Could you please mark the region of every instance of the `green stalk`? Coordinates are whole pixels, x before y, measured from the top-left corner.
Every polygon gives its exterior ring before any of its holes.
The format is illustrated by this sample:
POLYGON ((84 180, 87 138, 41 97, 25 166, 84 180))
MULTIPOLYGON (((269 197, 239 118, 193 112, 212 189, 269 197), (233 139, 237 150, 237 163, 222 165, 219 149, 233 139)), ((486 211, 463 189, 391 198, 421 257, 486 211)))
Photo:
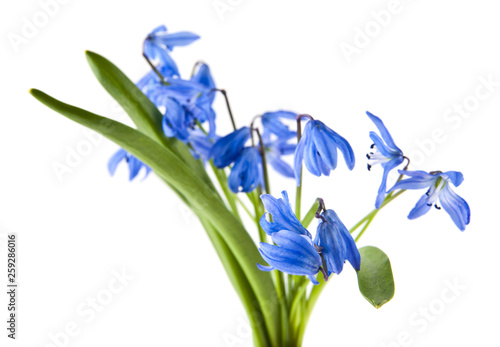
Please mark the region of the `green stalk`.
MULTIPOLYGON (((313 286, 311 292, 307 301, 306 311, 303 317, 303 322, 299 329, 298 337, 297 340, 300 346, 302 342, 305 331, 309 318, 320 295, 324 288, 328 282, 325 282, 322 275, 320 273, 317 277, 317 279, 320 284, 313 286)), ((387 196, 382 204, 379 209, 374 209, 364 217, 353 227, 349 231, 351 234, 362 225, 364 224, 363 228, 354 241, 358 241, 363 234, 371 223, 380 210, 404 192, 406 190, 401 190, 394 194, 392 193, 387 196)))
POLYGON ((249 282, 245 277, 239 275, 242 271, 241 267, 228 246, 220 236, 215 228, 203 217, 199 216, 200 220, 208 235, 234 287, 237 292, 248 315, 253 334, 253 341, 255 346, 262 347, 270 346, 269 334, 261 321, 261 308, 249 282))
POLYGON ((301 206, 302 186, 302 174, 303 170, 301 165, 300 174, 300 185, 296 187, 296 191, 295 210, 295 214, 298 220, 301 220, 301 206))
POLYGON ((319 206, 319 204, 318 200, 315 200, 315 201, 302 220, 301 223, 305 228, 309 228, 308 227, 314 218, 319 206))
POLYGON ((241 219, 236 203, 235 195, 229 188, 227 182, 227 176, 224 169, 219 169, 214 165, 211 159, 210 164, 214 173, 227 201, 232 212, 237 218, 241 223, 241 219))

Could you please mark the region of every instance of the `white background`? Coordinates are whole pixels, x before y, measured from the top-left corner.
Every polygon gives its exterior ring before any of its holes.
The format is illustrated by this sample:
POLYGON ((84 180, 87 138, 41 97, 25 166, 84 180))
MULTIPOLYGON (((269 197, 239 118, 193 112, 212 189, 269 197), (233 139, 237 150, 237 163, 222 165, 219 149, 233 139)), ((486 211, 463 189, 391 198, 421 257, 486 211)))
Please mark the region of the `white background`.
MULTIPOLYGON (((458 230, 444 211, 433 210, 416 221, 405 218, 423 191, 406 193, 381 212, 359 244, 380 246, 390 257, 396 282, 395 299, 377 311, 359 294, 354 270, 350 266, 326 288, 311 319, 304 345, 351 346, 498 346, 498 225, 498 178, 497 139, 499 127, 500 89, 497 84, 489 95, 473 106, 475 92, 482 78, 500 82, 500 61, 498 9, 492 1, 458 1, 402 0, 383 28, 374 22, 374 14, 391 8, 390 1, 219 1, 231 8, 220 15, 211 1, 121 1, 71 0, 59 5, 44 24, 39 2, 30 0, 1 4, 1 158, 1 283, 5 282, 5 234, 19 232, 19 340, 10 342, 1 323, 0 346, 50 346, 49 334, 59 334, 73 321, 79 332, 62 346, 250 346, 250 339, 238 329, 245 314, 203 230, 168 188, 154 176, 129 183, 125 166, 111 179, 106 170, 107 160, 118 147, 105 139, 93 146, 78 165, 59 179, 53 169, 54 163, 66 164, 66 156, 87 140, 82 127, 45 108, 28 94, 29 88, 36 87, 62 100, 124 122, 124 116, 95 79, 86 62, 84 50, 91 50, 106 56, 136 81, 149 69, 141 56, 142 39, 156 26, 164 23, 171 32, 189 30, 203 38, 187 48, 176 48, 173 54, 185 78, 198 58, 209 63, 218 86, 227 89, 239 125, 247 124, 254 115, 281 108, 314 115, 348 139, 356 152, 357 166, 350 173, 342 161, 329 178, 305 177, 304 211, 318 195, 350 226, 372 209, 381 176, 380 168, 367 172, 364 156, 370 144, 368 132, 375 129, 365 114, 366 109, 383 118, 398 145, 414 160, 412 169, 462 171, 466 180, 456 191, 471 205, 472 219, 465 233, 458 230), (114 271, 124 270, 133 278, 88 324, 77 312, 78 306, 107 289, 114 271), (371 36, 361 49, 347 59, 341 45, 353 45, 356 34, 368 30, 371 36), (25 19, 40 25, 35 34, 17 45, 11 43, 14 34, 21 38, 25 19), (468 101, 473 109, 466 118, 445 118, 448 109, 468 101), (458 282, 461 287, 450 304, 440 298, 448 282, 458 282), (418 310, 430 307, 436 314, 430 319, 423 319, 418 310), (230 345, 224 341, 230 337, 238 339, 230 345), (437 131, 439 143, 430 139, 437 131), (412 319, 425 320, 418 326, 412 319)), ((272 176, 272 191, 276 196, 282 189, 294 190, 294 181, 272 176)), ((222 101, 217 99, 219 135, 230 129, 222 101)), ((0 321, 6 321, 6 296, 1 295, 0 321)))

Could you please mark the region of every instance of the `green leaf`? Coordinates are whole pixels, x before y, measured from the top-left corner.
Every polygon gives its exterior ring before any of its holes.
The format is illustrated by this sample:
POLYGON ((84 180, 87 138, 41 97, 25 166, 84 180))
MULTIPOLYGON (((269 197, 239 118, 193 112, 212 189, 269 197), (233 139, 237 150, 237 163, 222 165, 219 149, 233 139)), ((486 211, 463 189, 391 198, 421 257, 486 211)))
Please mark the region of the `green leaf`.
POLYGON ((251 286, 263 314, 272 345, 279 345, 280 326, 278 302, 276 291, 270 274, 257 269, 256 263, 263 261, 254 242, 242 225, 228 210, 218 193, 209 187, 172 151, 139 131, 118 122, 61 102, 38 90, 32 89, 31 93, 35 98, 47 106, 66 117, 91 129, 107 137, 151 167, 155 173, 167 183, 175 188, 189 201, 189 205, 196 214, 203 218, 213 226, 232 253, 241 268, 241 273, 251 286))
POLYGON ((163 116, 157 108, 129 78, 119 69, 115 65, 105 58, 94 52, 86 51, 87 60, 97 79, 104 88, 123 108, 130 117, 136 126, 138 130, 160 143, 171 150, 176 154, 211 188, 215 189, 205 170, 201 161, 194 159, 187 146, 174 138, 169 138, 165 136, 163 132, 162 121, 163 116))
POLYGON ((357 272, 359 289, 361 293, 374 307, 378 309, 393 298, 395 290, 393 275, 389 259, 385 253, 376 247, 368 246, 359 249, 361 257, 361 266, 360 271, 357 272))

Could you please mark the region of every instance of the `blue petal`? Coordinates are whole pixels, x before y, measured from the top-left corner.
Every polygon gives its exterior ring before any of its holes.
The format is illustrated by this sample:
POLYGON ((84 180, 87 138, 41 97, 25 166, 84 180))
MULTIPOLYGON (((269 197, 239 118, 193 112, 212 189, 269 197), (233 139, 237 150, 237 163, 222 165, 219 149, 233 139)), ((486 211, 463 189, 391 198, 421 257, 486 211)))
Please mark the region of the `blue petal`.
POLYGON ((399 170, 398 173, 406 175, 412 178, 402 180, 394 185, 388 192, 391 192, 398 189, 422 189, 430 187, 437 178, 437 177, 433 176, 423 171, 405 171, 399 170))
POLYGON ((110 159, 108 163, 108 171, 112 177, 115 173, 118 165, 122 160, 126 158, 127 154, 127 152, 122 148, 120 148, 110 159))
POLYGON ((295 275, 314 275, 318 272, 321 265, 321 259, 311 241, 307 236, 303 236, 291 231, 284 230, 273 234, 273 241, 279 245, 279 247, 270 245, 265 243, 261 243, 259 250, 266 262, 280 271, 295 275))
POLYGON ((189 137, 188 128, 188 123, 186 119, 186 113, 184 109, 176 100, 171 98, 167 98, 165 103, 166 109, 165 114, 163 118, 163 128, 164 132, 167 137, 175 137, 184 142, 187 142, 189 137))
POLYGON ((250 137, 251 133, 249 127, 243 127, 238 130, 218 140, 214 145, 210 153, 210 158, 213 158, 214 165, 218 168, 222 168, 227 166, 234 162, 240 155, 242 151, 245 144, 250 137))
POLYGON ((257 186, 261 183, 262 171, 261 157, 259 151, 256 147, 247 147, 242 152, 240 157, 236 161, 228 178, 228 186, 234 193, 243 192, 250 192, 257 188, 257 186))
POLYGON ((393 151, 388 147, 385 144, 378 134, 374 132, 370 132, 369 135, 370 138, 374 143, 377 148, 383 156, 387 158, 391 158, 395 156, 393 151))
POLYGON ((276 156, 271 156, 267 156, 270 165, 272 166, 274 170, 275 170, 282 175, 286 177, 294 178, 294 172, 290 165, 276 156))
POLYGON ((287 192, 283 190, 282 195, 283 198, 277 199, 269 194, 261 194, 261 200, 267 212, 271 214, 274 222, 269 222, 265 219, 265 215, 261 217, 260 224, 263 229, 270 235, 281 230, 286 230, 310 237, 310 233, 302 225, 293 212, 293 211, 289 202, 287 192))
POLYGON ((316 276, 310 275, 308 277, 313 284, 314 285, 319 285, 319 283, 316 278, 316 276))
POLYGON ((329 274, 332 273, 340 274, 343 269, 343 267, 346 257, 346 248, 342 237, 339 232, 338 227, 334 227, 333 223, 321 222, 318 226, 315 242, 318 246, 323 248, 321 251, 327 264, 329 274))
POLYGON ((274 270, 275 268, 271 266, 264 266, 258 263, 257 262, 257 266, 259 270, 268 272, 274 270))
POLYGON ((337 149, 335 140, 329 136, 329 135, 326 131, 324 124, 316 120, 317 125, 312 127, 312 137, 314 141, 315 146, 321 158, 330 169, 330 170, 334 170, 337 165, 337 149))
POLYGON ((344 242, 346 246, 346 258, 354 268, 359 272, 361 264, 361 259, 359 251, 357 248, 355 241, 352 236, 343 224, 340 229, 344 242))
POLYGON ((304 159, 305 165, 309 172, 314 175, 320 177, 322 172, 319 160, 322 160, 318 153, 312 134, 306 138, 305 144, 304 155, 304 159))
POLYGON ((402 158, 397 158, 399 159, 394 159, 389 161, 389 162, 382 164, 384 169, 381 184, 379 188, 375 206, 378 210, 380 207, 384 200, 386 195, 386 190, 387 180, 389 172, 402 163, 404 159, 402 158))
POLYGON ((129 155, 128 159, 129 171, 130 171, 129 180, 132 181, 138 174, 141 168, 144 164, 132 155, 129 155))
POLYGON ((470 221, 470 210, 469 206, 466 201, 454 192, 447 183, 443 189, 439 196, 439 199, 443 208, 450 216, 457 227, 463 232, 470 221))
POLYGON ((300 186, 301 182, 302 164, 304 157, 305 146, 305 142, 307 138, 307 134, 305 133, 304 133, 301 138, 296 148, 294 158, 294 172, 297 186, 300 186))
POLYGON ((291 130, 284 124, 279 120, 280 118, 291 119, 296 119, 297 114, 292 112, 286 111, 277 111, 273 112, 268 112, 262 115, 261 119, 265 134, 269 132, 274 134, 282 139, 288 139, 296 136, 296 132, 291 130))
POLYGON ((189 32, 178 32, 174 33, 159 33, 155 35, 153 40, 158 44, 166 46, 170 51, 176 46, 185 46, 190 44, 200 38, 199 36, 193 33, 189 32))
POLYGON ((371 113, 367 111, 366 113, 369 117, 374 123, 378 129, 383 138, 385 142, 392 150, 396 150, 401 153, 403 152, 396 146, 396 145, 392 138, 392 137, 387 129, 381 119, 371 113))
POLYGON ((424 194, 419 200, 415 206, 410 212, 408 216, 409 219, 415 219, 425 214, 431 209, 431 205, 428 205, 429 196, 428 198, 428 196, 424 194))
POLYGON ((443 176, 447 179, 448 177, 455 187, 458 187, 463 182, 464 178, 462 173, 461 172, 453 171, 447 171, 440 175, 443 176))
POLYGON ((353 169, 355 165, 355 158, 354 153, 348 141, 331 129, 325 126, 325 130, 328 135, 333 139, 342 153, 347 166, 349 170, 353 169))

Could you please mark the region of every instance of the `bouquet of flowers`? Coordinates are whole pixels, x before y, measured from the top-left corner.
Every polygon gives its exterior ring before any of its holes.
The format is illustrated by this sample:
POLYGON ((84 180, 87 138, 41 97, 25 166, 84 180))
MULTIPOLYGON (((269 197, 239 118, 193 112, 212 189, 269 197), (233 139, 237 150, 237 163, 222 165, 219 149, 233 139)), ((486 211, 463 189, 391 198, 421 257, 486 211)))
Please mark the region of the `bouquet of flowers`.
POLYGON ((463 175, 456 171, 409 171, 410 160, 397 145, 381 119, 368 111, 367 115, 377 131, 371 131, 369 136, 373 143, 367 154, 369 170, 379 164, 383 170, 380 186, 373 196, 376 207, 349 230, 329 204, 328 197, 319 197, 314 201, 307 201, 308 211, 302 212, 302 175, 328 176, 342 160, 350 171, 356 166, 354 152, 349 142, 323 122, 307 114, 283 110, 258 114, 247 126, 237 127, 226 91, 217 87, 209 66, 201 61, 196 63, 189 79, 182 78, 170 52, 177 46, 186 46, 200 38, 191 32, 169 33, 165 26, 159 26, 146 37, 143 46, 143 56, 152 69, 136 85, 112 63, 96 53, 86 52, 88 61, 96 77, 109 94, 120 104, 136 125, 135 129, 118 122, 61 102, 38 90, 30 90, 34 97, 60 114, 103 135, 122 147, 109 159, 108 168, 112 176, 124 161, 128 167, 130 180, 134 180, 143 171, 145 177, 153 170, 195 214, 206 231, 247 313, 252 328, 254 346, 301 346, 308 320, 322 291, 333 275, 340 275, 346 261, 356 270, 361 295, 377 309, 391 300, 394 294, 394 281, 389 260, 384 252, 373 246, 358 248, 356 243, 367 229, 380 210, 407 190, 422 190, 423 194, 409 214, 409 220, 425 215, 432 207, 446 211, 460 231, 464 231, 470 220, 470 207, 453 189, 462 183, 463 175), (281 197, 271 194, 268 170, 273 170, 295 182, 295 200, 293 208, 287 192, 281 188, 281 197), (225 100, 233 131, 228 134, 219 134, 215 124, 221 120, 213 109, 214 98, 220 94, 225 100), (390 173, 399 173, 394 184, 389 185, 390 173), (257 246, 252 237, 255 232, 261 242, 257 246), (314 219, 317 225, 315 233, 310 231, 314 219), (244 221, 253 220, 253 225, 245 226, 244 221))

